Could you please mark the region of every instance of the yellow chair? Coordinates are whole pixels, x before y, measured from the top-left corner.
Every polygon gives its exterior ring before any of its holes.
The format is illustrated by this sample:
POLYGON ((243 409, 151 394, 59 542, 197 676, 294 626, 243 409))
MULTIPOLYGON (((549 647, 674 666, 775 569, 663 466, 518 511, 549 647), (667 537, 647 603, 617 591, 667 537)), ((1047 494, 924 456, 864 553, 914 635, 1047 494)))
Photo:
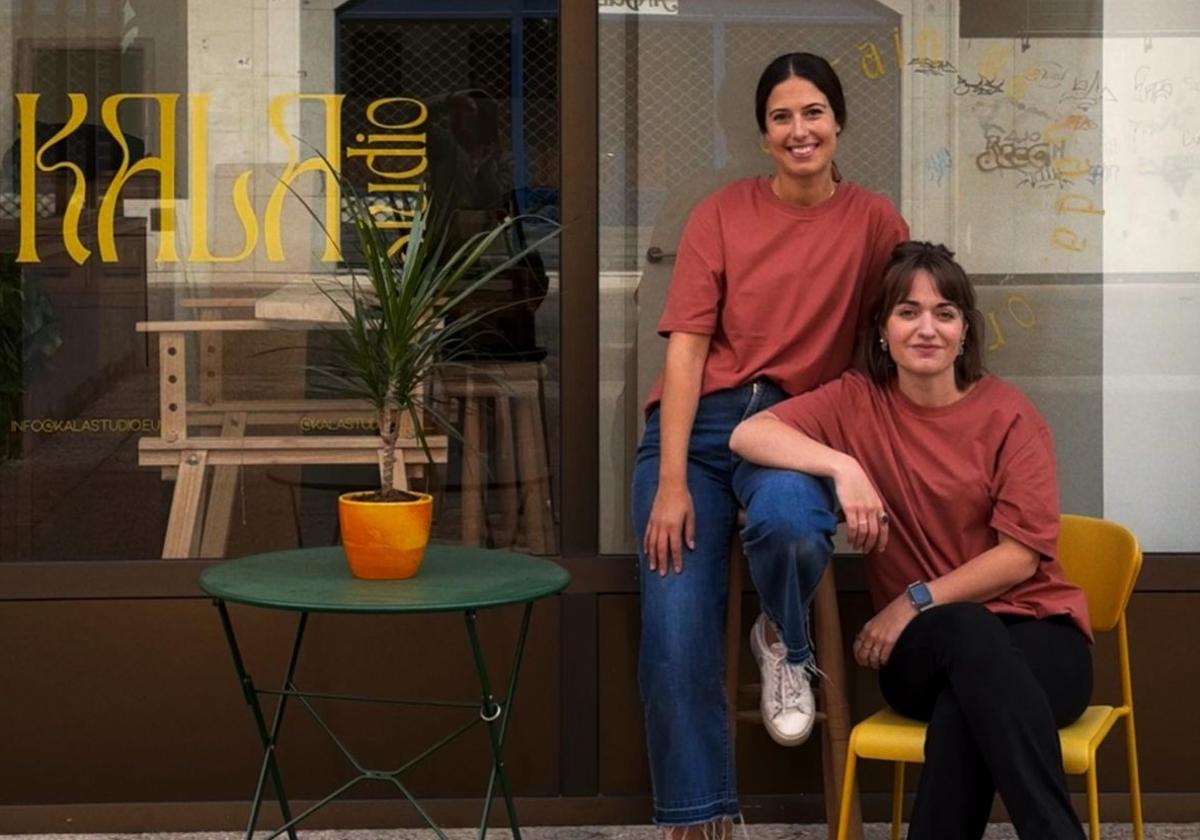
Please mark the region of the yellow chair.
MULTIPOLYGON (((1062 515, 1059 542, 1059 560, 1067 578, 1086 592, 1092 629, 1095 633, 1116 630, 1122 698, 1120 706, 1090 705, 1079 720, 1059 731, 1066 773, 1087 776, 1090 840, 1100 840, 1096 761, 1096 750, 1119 719, 1125 719, 1132 821, 1135 840, 1144 840, 1125 610, 1143 560, 1135 535, 1120 525, 1102 519, 1073 515, 1062 515)), ((837 838, 846 840, 851 799, 855 786, 856 759, 861 758, 895 762, 891 837, 896 840, 900 837, 905 763, 924 763, 925 724, 884 709, 858 724, 850 733, 837 838)))

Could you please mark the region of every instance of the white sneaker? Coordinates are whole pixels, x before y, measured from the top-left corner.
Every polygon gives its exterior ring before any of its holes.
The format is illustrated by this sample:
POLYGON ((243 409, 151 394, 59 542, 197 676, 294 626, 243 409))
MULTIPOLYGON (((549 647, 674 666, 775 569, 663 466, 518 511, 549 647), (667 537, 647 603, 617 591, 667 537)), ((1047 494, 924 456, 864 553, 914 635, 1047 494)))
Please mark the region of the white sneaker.
POLYGON ((805 664, 792 664, 787 661, 785 647, 781 640, 771 644, 767 642, 766 631, 768 619, 761 613, 752 628, 750 638, 752 652, 760 668, 762 685, 760 706, 763 722, 771 738, 783 746, 793 746, 805 742, 811 733, 815 717, 815 703, 810 681, 809 667, 805 664))

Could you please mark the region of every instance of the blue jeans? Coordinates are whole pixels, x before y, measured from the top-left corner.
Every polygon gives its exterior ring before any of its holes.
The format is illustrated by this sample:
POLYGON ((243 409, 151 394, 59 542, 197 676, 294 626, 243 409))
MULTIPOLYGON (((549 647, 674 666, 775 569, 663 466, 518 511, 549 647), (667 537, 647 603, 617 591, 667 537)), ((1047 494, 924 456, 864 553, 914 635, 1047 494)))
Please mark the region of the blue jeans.
POLYGON ((836 500, 830 481, 791 471, 758 467, 735 456, 727 446, 733 428, 743 419, 787 397, 772 382, 761 381, 706 395, 699 402, 689 444, 687 480, 695 512, 695 550, 685 550, 682 575, 649 573, 641 544, 657 489, 659 465, 659 409, 651 413, 636 458, 633 486, 633 521, 640 557, 642 631, 639 662, 639 679, 655 804, 655 821, 660 825, 692 825, 739 814, 732 746, 724 687, 724 630, 729 549, 739 507, 745 507, 747 520, 741 536, 753 583, 760 596, 763 610, 779 629, 790 662, 801 663, 811 660, 807 611, 831 552, 836 500))

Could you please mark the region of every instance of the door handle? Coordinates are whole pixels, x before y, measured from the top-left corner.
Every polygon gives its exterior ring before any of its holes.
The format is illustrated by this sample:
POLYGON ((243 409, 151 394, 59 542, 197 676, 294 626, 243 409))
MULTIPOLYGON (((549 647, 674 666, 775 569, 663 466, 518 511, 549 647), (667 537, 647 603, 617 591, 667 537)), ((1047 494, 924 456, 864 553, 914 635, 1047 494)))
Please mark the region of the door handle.
POLYGON ((653 263, 661 263, 664 259, 673 261, 676 256, 674 252, 664 252, 659 246, 650 246, 645 255, 648 262, 653 263))

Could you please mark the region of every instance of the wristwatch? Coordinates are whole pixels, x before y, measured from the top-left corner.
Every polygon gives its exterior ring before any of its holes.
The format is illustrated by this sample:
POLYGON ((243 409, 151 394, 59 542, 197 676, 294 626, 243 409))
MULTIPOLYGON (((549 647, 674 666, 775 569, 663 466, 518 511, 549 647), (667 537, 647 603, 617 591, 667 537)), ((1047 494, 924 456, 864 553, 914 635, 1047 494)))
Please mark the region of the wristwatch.
POLYGON ((914 607, 919 613, 923 612, 934 605, 933 596, 927 584, 922 581, 917 581, 912 583, 907 587, 907 591, 910 601, 914 607))

